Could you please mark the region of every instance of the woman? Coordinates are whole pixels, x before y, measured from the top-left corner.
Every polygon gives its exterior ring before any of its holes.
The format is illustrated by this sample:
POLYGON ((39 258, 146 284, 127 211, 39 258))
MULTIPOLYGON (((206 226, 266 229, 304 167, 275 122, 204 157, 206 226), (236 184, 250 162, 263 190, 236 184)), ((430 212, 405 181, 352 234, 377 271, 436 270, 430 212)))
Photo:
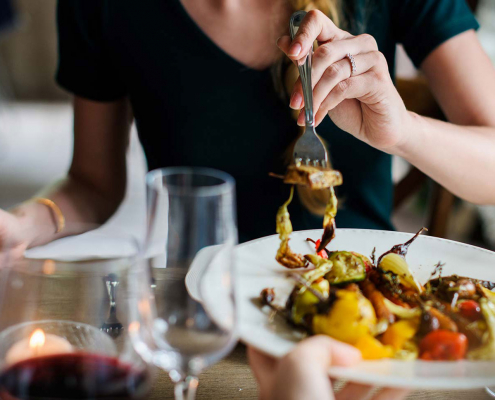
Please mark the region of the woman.
MULTIPOLYGON (((316 38, 320 42, 313 61, 313 81, 317 131, 329 145, 333 167, 342 171, 345 181, 338 194, 344 203, 337 217, 337 226, 389 229, 392 204, 391 154, 402 156, 455 194, 474 203, 495 204, 495 185, 490 185, 495 167, 495 72, 473 32, 478 26, 463 0, 353 0, 341 5, 335 0, 209 0, 151 0, 143 3, 132 0, 63 0, 58 5, 60 63, 57 75, 58 83, 74 94, 74 157, 66 180, 45 191, 42 197, 0 213, 0 241, 18 251, 80 232, 77 223, 103 223, 113 214, 125 194, 125 155, 131 118, 135 118, 150 169, 176 165, 207 166, 227 171, 236 178, 241 241, 274 233, 274 217, 278 206, 285 201, 289 190, 267 173, 284 171, 284 154, 298 135, 297 127, 281 94, 291 84, 275 40, 291 61, 302 61, 316 38), (415 64, 423 70, 434 93, 450 122, 432 120, 408 112, 393 84, 395 44, 401 41, 415 64), (300 8, 324 10, 309 12, 294 42, 286 36, 290 14, 300 8), (353 72, 347 54, 353 55, 357 69, 353 72)), ((295 229, 321 226, 321 219, 296 202, 290 209, 295 229)), ((290 106, 298 111, 303 106, 301 88, 297 81, 290 97, 290 106)))

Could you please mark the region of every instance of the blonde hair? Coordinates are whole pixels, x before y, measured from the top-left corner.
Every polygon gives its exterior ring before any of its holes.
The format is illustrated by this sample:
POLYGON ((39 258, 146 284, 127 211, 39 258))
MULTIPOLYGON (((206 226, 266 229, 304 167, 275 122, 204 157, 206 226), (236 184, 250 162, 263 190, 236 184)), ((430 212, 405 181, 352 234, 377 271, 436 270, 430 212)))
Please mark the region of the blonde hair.
MULTIPOLYGON (((342 26, 342 10, 340 0, 289 0, 294 11, 302 10, 306 11, 315 10, 319 10, 329 17, 337 26, 342 26)), ((305 208, 313 214, 323 216, 325 211, 326 205, 329 199, 329 190, 309 190, 308 188, 298 185, 297 188, 298 197, 305 208)), ((292 90, 299 74, 296 66, 285 58, 275 66, 275 77, 278 77, 278 92, 282 91, 284 99, 288 100, 288 95, 292 90), (285 68, 285 73, 281 73, 285 68)), ((287 150, 284 158, 288 165, 292 160, 293 148, 298 136, 287 150)), ((294 119, 298 119, 299 111, 294 109, 293 114, 294 119)), ((304 131, 301 127, 300 134, 304 131)))

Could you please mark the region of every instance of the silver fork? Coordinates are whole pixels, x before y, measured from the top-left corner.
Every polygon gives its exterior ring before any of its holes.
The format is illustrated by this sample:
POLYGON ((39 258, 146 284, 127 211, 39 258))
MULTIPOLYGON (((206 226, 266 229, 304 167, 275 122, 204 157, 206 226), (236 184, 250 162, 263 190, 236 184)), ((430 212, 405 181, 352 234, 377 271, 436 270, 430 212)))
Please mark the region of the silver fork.
POLYGON ((116 299, 116 291, 119 284, 118 277, 112 273, 104 278, 104 283, 109 297, 110 307, 109 315, 107 319, 103 324, 100 329, 102 331, 106 333, 110 336, 115 339, 121 334, 124 329, 123 325, 120 322, 117 318, 116 299))
MULTIPOLYGON (((311 78, 312 58, 312 49, 302 65, 298 65, 299 72, 301 79, 304 99, 305 111, 305 130, 303 134, 296 142, 293 155, 296 164, 312 165, 317 167, 328 168, 328 154, 324 145, 316 133, 314 125, 313 104, 313 94, 311 78)), ((304 11, 297 11, 291 16, 290 23, 290 34, 293 40, 301 23, 304 17, 307 13, 304 11)))

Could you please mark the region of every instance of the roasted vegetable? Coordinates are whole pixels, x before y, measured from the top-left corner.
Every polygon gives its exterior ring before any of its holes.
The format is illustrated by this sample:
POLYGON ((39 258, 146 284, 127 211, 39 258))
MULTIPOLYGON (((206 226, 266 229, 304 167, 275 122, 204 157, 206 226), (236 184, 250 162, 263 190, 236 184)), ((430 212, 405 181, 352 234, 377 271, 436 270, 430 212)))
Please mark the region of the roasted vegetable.
MULTIPOLYGON (((311 262, 315 261, 314 266, 315 264, 315 269, 306 272, 301 276, 306 282, 311 283, 320 278, 325 276, 333 267, 333 263, 326 259, 321 259, 315 260, 307 255, 305 258, 311 262)), ((312 257, 317 257, 316 255, 312 257)))
POLYGON ((323 169, 312 166, 308 166, 297 164, 293 164, 288 167, 284 179, 284 183, 308 186, 312 189, 323 189, 335 186, 341 185, 343 181, 340 171, 323 169))
POLYGON ((307 261, 314 265, 316 269, 318 269, 324 266, 328 265, 332 268, 333 267, 333 263, 330 259, 326 259, 314 254, 308 254, 304 256, 307 261))
POLYGON ((394 274, 398 277, 399 282, 406 287, 414 290, 420 292, 423 290, 421 286, 414 277, 410 270, 408 265, 403 256, 394 253, 390 253, 382 257, 381 256, 378 266, 382 271, 387 272, 394 274))
POLYGON ((423 228, 417 232, 411 239, 404 243, 393 246, 391 249, 380 256, 377 263, 379 265, 381 261, 382 258, 391 253, 397 254, 398 255, 404 258, 406 257, 409 247, 419 236, 423 231, 428 230, 425 228, 423 228))
POLYGON ((359 338, 355 345, 361 352, 363 359, 368 360, 380 359, 385 358, 389 358, 393 356, 393 347, 384 345, 378 340, 370 335, 364 335, 359 338))
POLYGON ((475 282, 468 278, 463 278, 453 275, 448 277, 444 277, 438 280, 430 281, 430 287, 433 288, 435 296, 439 297, 439 298, 449 302, 454 306, 459 299, 471 299, 475 296, 477 291, 475 282))
POLYGON ((480 289, 483 297, 487 298, 487 299, 493 303, 495 303, 495 293, 485 287, 481 286, 480 289))
POLYGON ((461 314, 462 315, 466 318, 472 321, 476 321, 482 318, 481 308, 480 307, 479 303, 473 300, 465 300, 458 303, 457 306, 461 314))
POLYGON ((336 252, 332 252, 327 260, 333 263, 332 269, 326 274, 325 278, 332 284, 338 285, 363 281, 366 277, 366 268, 362 258, 353 253, 344 251, 340 251, 336 252))
MULTIPOLYGON (((291 312, 291 317, 292 321, 296 324, 301 324, 303 321, 305 316, 309 314, 315 314, 317 310, 316 305, 321 301, 314 294, 307 290, 303 287, 299 293, 294 298, 292 307, 291 312)), ((317 282, 311 284, 311 288, 321 293, 323 297, 328 297, 330 289, 330 285, 328 281, 324 279, 321 279, 317 282)))
MULTIPOLYGON (((321 250, 322 251, 317 252, 317 254, 319 257, 327 259, 328 257, 329 252, 325 249, 321 250)), ((315 244, 315 249, 316 251, 319 247, 321 242, 321 239, 319 239, 315 241, 309 238, 307 238, 306 241, 309 241, 315 244)))
POLYGON ((413 319, 403 320, 393 323, 382 336, 381 341, 383 344, 391 346, 395 351, 403 349, 405 343, 414 337, 418 329, 419 325, 419 320, 417 318, 413 319))
POLYGON ((480 325, 474 323, 460 314, 456 309, 451 307, 450 303, 441 301, 433 296, 430 296, 427 302, 430 305, 441 312, 452 320, 457 326, 459 332, 464 334, 468 339, 470 349, 473 349, 481 345, 483 341, 484 330, 480 329, 480 325))
POLYGON ((460 333, 443 330, 435 330, 424 337, 421 341, 419 347, 420 354, 419 357, 424 360, 450 361, 464 359, 468 345, 468 340, 466 336, 460 333))
POLYGON ((432 292, 436 294, 438 290, 442 291, 442 285, 445 285, 445 283, 450 281, 455 282, 453 286, 460 285, 456 283, 459 281, 464 281, 464 283, 468 283, 469 294, 463 294, 464 298, 469 298, 471 294, 474 294, 471 284, 473 284, 481 288, 486 289, 487 293, 490 293, 495 296, 495 293, 490 291, 495 288, 495 283, 493 282, 480 280, 472 278, 460 277, 456 275, 452 275, 444 277, 432 279, 429 280, 428 285, 432 288, 432 292))
POLYGON ((469 352, 468 357, 469 359, 480 360, 487 360, 495 358, 495 304, 490 301, 486 298, 482 298, 480 301, 480 307, 487 326, 487 334, 484 341, 482 346, 469 352))
POLYGON ((371 302, 373 306, 378 320, 384 320, 391 324, 396 320, 394 315, 385 304, 385 299, 383 295, 375 286, 371 281, 367 280, 363 280, 360 284, 361 289, 366 298, 371 302))
POLYGON ((316 252, 322 251, 335 236, 336 225, 335 224, 335 219, 337 212, 338 201, 333 187, 329 187, 330 195, 325 211, 323 223, 323 227, 324 231, 319 245, 316 252))
POLYGON ((362 337, 371 333, 376 325, 376 316, 372 304, 358 291, 340 289, 336 293, 336 298, 327 314, 316 314, 313 318, 312 325, 314 334, 325 334, 350 344, 355 344, 362 337))
POLYGON ((418 335, 421 337, 427 336, 426 335, 431 332, 440 329, 440 323, 437 317, 430 312, 430 309, 425 307, 422 313, 420 321, 420 325, 418 331, 418 335))
POLYGON ((418 346, 417 345, 414 340, 409 340, 404 343, 403 348, 399 350, 394 353, 394 358, 406 361, 413 360, 418 358, 419 350, 418 346))
POLYGON ((270 305, 275 299, 275 293, 273 288, 266 288, 262 290, 260 294, 261 300, 263 305, 270 305))
POLYGON ((303 268, 307 266, 307 262, 303 256, 292 252, 289 246, 290 235, 293 230, 288 210, 288 206, 291 202, 293 197, 294 189, 292 186, 289 199, 278 209, 276 220, 276 230, 280 237, 281 243, 276 255, 276 260, 282 265, 290 269, 297 268, 303 268))
POLYGON ((408 308, 402 307, 392 302, 386 298, 384 300, 385 307, 386 306, 390 312, 402 319, 407 319, 419 317, 421 314, 421 310, 418 308, 408 308))
POLYGON ((439 323, 439 329, 448 330, 453 332, 457 332, 458 331, 458 327, 456 323, 450 318, 439 310, 435 308, 430 308, 429 311, 438 321, 439 323))

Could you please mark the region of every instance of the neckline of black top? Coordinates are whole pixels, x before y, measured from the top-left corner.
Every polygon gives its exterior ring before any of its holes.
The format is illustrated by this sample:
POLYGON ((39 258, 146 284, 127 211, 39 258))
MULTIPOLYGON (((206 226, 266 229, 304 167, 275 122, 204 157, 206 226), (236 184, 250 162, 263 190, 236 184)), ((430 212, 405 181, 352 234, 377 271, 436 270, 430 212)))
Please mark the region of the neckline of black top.
POLYGON ((173 3, 175 3, 177 7, 177 11, 182 15, 182 17, 192 30, 196 32, 196 36, 206 44, 207 46, 237 67, 244 71, 244 70, 255 73, 264 73, 270 69, 270 67, 261 70, 255 69, 244 64, 232 56, 215 43, 200 27, 192 17, 191 17, 182 3, 181 0, 174 0, 173 3))

